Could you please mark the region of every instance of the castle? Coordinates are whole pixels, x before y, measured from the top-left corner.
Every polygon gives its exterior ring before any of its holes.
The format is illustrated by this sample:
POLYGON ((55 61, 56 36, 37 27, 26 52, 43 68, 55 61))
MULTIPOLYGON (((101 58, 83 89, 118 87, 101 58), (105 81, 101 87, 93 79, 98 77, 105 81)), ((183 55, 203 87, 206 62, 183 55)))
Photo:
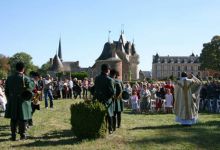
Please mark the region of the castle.
POLYGON ((122 30, 118 41, 114 41, 111 43, 109 39, 104 45, 104 46, 103 50, 101 54, 97 59, 93 67, 94 68, 94 72, 93 75, 95 76, 99 74, 100 72, 101 65, 105 63, 109 64, 112 67, 110 68, 114 68, 119 71, 119 78, 123 80, 124 81, 137 80, 139 77, 138 67, 139 61, 139 56, 136 51, 134 41, 132 44, 130 41, 126 41, 124 33, 122 30))
POLYGON ((136 52, 135 46, 134 42, 126 41, 124 34, 124 30, 123 32, 122 30, 118 41, 114 41, 111 43, 109 39, 104 45, 104 47, 102 52, 100 56, 96 59, 95 64, 91 67, 85 68, 81 68, 79 65, 79 61, 63 61, 62 57, 61 40, 62 39, 59 40, 58 53, 59 54, 55 54, 54 58, 51 58, 50 61, 51 64, 50 73, 63 72, 77 72, 84 71, 88 72, 89 76, 94 78, 96 76, 100 73, 101 69, 101 65, 105 63, 109 64, 111 67, 116 69, 119 71, 120 77, 118 77, 124 81, 137 80, 139 77, 138 67, 139 61, 139 56, 136 52))

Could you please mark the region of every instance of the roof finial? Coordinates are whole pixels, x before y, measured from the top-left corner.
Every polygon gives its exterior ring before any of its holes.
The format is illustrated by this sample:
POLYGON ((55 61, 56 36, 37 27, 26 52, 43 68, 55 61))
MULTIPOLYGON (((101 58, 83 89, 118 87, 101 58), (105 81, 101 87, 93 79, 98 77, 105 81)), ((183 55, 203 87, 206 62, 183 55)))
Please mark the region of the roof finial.
POLYGON ((110 36, 111 30, 109 30, 108 33, 108 41, 110 44, 110 36))
POLYGON ((121 34, 124 34, 124 24, 121 24, 121 34))

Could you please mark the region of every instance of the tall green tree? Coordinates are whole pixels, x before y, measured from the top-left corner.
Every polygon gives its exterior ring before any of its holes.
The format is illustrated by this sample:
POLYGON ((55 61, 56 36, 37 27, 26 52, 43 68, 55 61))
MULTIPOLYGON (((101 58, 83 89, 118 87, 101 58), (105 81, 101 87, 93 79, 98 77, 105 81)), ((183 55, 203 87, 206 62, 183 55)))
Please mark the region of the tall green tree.
POLYGON ((0 55, 0 80, 2 78, 6 78, 8 74, 9 70, 10 72, 9 58, 3 55, 0 55))
POLYGON ((35 71, 39 68, 38 67, 34 65, 32 61, 32 57, 28 54, 24 52, 20 52, 15 54, 11 57, 10 56, 9 62, 11 69, 11 73, 15 72, 16 71, 15 67, 16 63, 22 61, 25 65, 25 70, 26 74, 29 74, 30 71, 35 71))
POLYGON ((208 69, 220 71, 220 36, 214 36, 211 41, 212 42, 210 42, 203 44, 203 48, 201 53, 200 55, 201 69, 206 70, 204 69, 208 69))

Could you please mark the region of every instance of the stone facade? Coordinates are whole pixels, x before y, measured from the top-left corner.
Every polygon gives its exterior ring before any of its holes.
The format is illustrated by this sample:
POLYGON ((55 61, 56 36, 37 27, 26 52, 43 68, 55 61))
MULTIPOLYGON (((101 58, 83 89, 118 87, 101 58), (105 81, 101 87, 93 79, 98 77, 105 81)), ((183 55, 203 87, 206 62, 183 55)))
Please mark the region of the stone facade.
POLYGON ((193 75, 202 77, 202 72, 200 71, 200 67, 199 56, 196 55, 196 57, 192 52, 192 55, 188 56, 159 56, 158 54, 154 55, 153 54, 152 72, 152 78, 155 79, 163 79, 168 78, 171 76, 176 77, 176 78, 180 77, 181 73, 181 72, 185 71, 184 72, 195 74, 193 75))

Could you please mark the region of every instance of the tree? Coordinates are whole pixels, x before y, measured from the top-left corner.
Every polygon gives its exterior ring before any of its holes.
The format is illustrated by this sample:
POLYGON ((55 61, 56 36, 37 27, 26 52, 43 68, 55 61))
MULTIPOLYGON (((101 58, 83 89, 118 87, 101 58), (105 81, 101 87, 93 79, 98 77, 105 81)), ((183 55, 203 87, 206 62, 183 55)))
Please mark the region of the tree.
POLYGON ((43 76, 45 76, 46 75, 48 70, 50 69, 51 65, 50 61, 47 62, 41 66, 41 68, 37 71, 43 76))
POLYGON ((73 78, 77 78, 78 80, 82 80, 86 77, 88 77, 88 73, 86 72, 73 72, 75 73, 71 73, 71 77, 73 78))
POLYGON ((38 67, 34 65, 32 61, 32 57, 28 54, 24 52, 19 52, 21 53, 17 53, 12 56, 9 60, 9 62, 11 69, 11 73, 15 72, 16 70, 15 66, 17 62, 18 62, 22 61, 25 65, 25 70, 26 74, 29 74, 30 71, 35 71, 39 68, 38 67))
POLYGON ((3 55, 0 55, 0 80, 2 78, 6 78, 8 74, 9 70, 10 72, 9 58, 3 55))
POLYGON ((203 70, 208 69, 220 71, 220 36, 214 36, 211 41, 211 42, 203 44, 203 48, 201 53, 200 55, 201 69, 203 70))

